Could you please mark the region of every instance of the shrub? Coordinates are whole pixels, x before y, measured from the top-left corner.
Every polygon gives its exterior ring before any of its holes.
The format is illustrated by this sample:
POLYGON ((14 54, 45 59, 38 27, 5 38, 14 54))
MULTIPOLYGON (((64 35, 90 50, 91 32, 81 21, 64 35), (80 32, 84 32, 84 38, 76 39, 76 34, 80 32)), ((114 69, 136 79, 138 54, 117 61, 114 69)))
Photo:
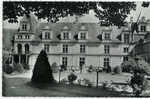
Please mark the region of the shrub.
POLYGON ((122 72, 122 68, 120 66, 116 66, 114 69, 114 73, 119 74, 122 72))
POLYGON ((23 65, 18 63, 19 64, 14 65, 14 70, 21 73, 24 71, 23 65))
POLYGON ((89 66, 87 71, 90 72, 94 71, 93 70, 93 66, 91 65, 89 66))
POLYGON ((75 74, 71 73, 72 74, 68 75, 69 84, 70 82, 72 85, 73 81, 74 81, 78 78, 77 77, 75 74))
POLYGON ((23 64, 23 68, 27 70, 31 69, 30 68, 28 64, 23 64))
POLYGON ((13 67, 7 64, 8 65, 4 65, 3 69, 5 73, 6 72, 7 74, 11 74, 14 70, 13 67))
POLYGON ((53 76, 51 67, 49 63, 47 53, 46 54, 45 50, 42 50, 38 56, 36 60, 36 62, 34 66, 33 73, 31 80, 32 83, 54 83, 55 81, 53 76))
POLYGON ((52 71, 55 73, 59 71, 59 69, 56 62, 55 61, 52 65, 52 71))
POLYGON ((129 72, 133 71, 132 67, 129 65, 123 65, 125 66, 121 66, 122 70, 122 72, 126 72, 131 73, 129 72))

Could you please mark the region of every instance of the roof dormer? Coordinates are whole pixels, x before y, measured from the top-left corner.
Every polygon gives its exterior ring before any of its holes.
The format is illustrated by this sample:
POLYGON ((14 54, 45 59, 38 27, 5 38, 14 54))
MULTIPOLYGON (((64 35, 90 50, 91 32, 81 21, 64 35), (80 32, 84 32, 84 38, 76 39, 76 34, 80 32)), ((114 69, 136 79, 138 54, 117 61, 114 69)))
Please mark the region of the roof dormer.
POLYGON ((28 14, 30 15, 24 15, 22 19, 20 21, 19 32, 23 32, 32 33, 36 33, 36 28, 37 30, 36 26, 37 28, 37 21, 34 15, 32 14, 28 14))
POLYGON ((45 40, 51 40, 52 38, 52 31, 51 31, 49 26, 44 26, 46 27, 42 28, 42 39, 45 40))

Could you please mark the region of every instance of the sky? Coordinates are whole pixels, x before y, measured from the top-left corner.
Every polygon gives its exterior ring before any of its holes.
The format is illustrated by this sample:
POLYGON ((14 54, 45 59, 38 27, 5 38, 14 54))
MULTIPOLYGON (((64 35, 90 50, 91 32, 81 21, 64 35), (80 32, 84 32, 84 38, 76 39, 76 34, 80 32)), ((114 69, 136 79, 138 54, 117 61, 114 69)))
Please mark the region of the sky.
MULTIPOLYGON (((141 17, 144 16, 147 18, 145 19, 150 19, 150 6, 147 8, 145 8, 141 7, 142 2, 136 2, 137 6, 135 11, 131 11, 130 15, 127 15, 129 16, 125 19, 128 21, 130 20, 130 17, 133 17, 134 21, 136 21, 138 16, 139 16, 140 10, 141 12, 141 17)), ((100 21, 93 15, 96 14, 92 11, 90 11, 89 14, 79 18, 79 22, 95 23, 96 21, 96 23, 100 21)), ((19 27, 19 22, 18 24, 12 23, 14 24, 10 23, 6 22, 8 21, 4 21, 3 24, 3 28, 7 28, 16 29, 19 27)), ((60 18, 60 21, 58 22, 73 22, 75 20, 74 17, 67 17, 65 18, 60 18)), ((45 22, 47 21, 41 20, 41 22, 45 22)))

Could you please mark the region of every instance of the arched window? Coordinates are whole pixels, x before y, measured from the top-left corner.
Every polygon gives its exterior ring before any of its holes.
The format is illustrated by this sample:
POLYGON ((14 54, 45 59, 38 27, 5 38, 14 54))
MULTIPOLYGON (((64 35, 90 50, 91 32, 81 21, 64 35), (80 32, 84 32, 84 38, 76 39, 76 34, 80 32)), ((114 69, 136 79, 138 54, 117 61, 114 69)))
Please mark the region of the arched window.
POLYGON ((26 54, 29 53, 29 44, 25 44, 25 52, 26 54))
POLYGON ((17 47, 18 49, 18 54, 21 54, 22 52, 22 45, 20 44, 19 43, 17 47))

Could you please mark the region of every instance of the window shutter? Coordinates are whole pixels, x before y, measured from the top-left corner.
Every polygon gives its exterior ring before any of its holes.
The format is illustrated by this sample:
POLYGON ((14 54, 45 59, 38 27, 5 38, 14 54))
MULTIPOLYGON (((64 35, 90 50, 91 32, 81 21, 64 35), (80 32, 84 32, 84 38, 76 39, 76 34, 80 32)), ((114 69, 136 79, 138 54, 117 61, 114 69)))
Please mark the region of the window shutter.
POLYGON ((69 32, 69 39, 71 39, 71 32, 69 32))
POLYGON ((82 39, 80 37, 81 33, 78 33, 78 39, 82 39))
POLYGON ((88 32, 86 32, 86 39, 88 39, 88 32))
POLYGON ((53 32, 51 30, 50 35, 50 39, 53 39, 53 32))

